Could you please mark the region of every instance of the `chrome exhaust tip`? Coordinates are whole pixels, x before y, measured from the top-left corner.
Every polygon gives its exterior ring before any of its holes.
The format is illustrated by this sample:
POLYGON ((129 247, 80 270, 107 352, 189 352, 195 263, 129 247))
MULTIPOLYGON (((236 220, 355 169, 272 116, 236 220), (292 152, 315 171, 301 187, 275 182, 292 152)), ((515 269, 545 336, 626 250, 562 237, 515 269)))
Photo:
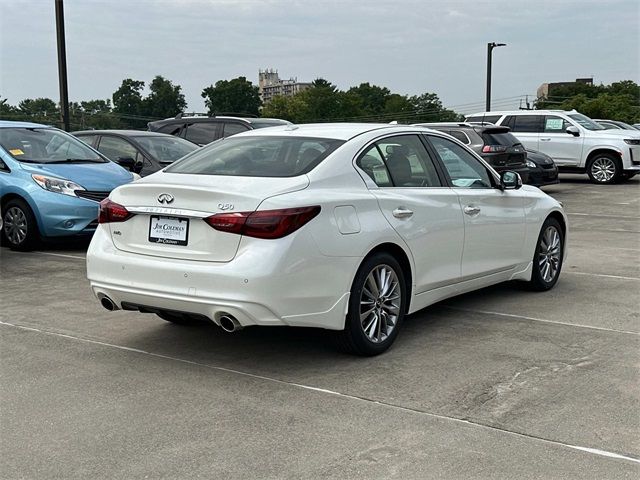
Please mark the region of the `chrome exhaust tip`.
POLYGON ((240 330, 243 328, 239 321, 234 317, 228 314, 224 314, 220 316, 218 321, 219 325, 224 331, 229 333, 240 330))
POLYGON ((104 296, 100 300, 101 305, 107 310, 109 311, 113 311, 118 309, 118 308, 112 300, 108 297, 104 296))

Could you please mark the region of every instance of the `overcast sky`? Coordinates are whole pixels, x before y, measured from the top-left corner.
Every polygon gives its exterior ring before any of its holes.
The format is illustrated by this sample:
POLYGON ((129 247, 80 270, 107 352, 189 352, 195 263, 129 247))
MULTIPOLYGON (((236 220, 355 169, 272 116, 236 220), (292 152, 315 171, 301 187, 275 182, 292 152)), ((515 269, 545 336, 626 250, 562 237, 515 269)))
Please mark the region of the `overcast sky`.
MULTIPOLYGON (((125 77, 149 82, 158 73, 182 86, 190 111, 204 111, 201 89, 219 80, 245 76, 257 85, 258 69, 276 68, 282 78, 297 77, 300 82, 322 77, 344 89, 366 82, 386 87, 395 93, 410 95, 437 92, 445 105, 464 113, 484 110, 487 41, 509 44, 493 51, 493 109, 518 107, 521 96, 534 94, 541 83, 593 76, 597 84, 629 79, 640 83, 640 2, 636 0, 494 0, 490 1, 400 0, 64 0, 70 100, 109 99, 125 77)), ((54 0, 0 0, 0 96, 15 104, 24 98, 47 97, 59 101, 54 0)))

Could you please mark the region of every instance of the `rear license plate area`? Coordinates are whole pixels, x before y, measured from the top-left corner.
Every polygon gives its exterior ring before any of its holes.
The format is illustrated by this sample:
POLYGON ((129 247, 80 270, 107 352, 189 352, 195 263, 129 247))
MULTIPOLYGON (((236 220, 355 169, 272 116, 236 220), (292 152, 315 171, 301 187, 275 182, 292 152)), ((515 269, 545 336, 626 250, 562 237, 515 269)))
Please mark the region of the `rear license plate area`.
POLYGON ((165 216, 150 216, 149 234, 148 238, 149 242, 162 244, 186 246, 188 244, 189 218, 165 216))

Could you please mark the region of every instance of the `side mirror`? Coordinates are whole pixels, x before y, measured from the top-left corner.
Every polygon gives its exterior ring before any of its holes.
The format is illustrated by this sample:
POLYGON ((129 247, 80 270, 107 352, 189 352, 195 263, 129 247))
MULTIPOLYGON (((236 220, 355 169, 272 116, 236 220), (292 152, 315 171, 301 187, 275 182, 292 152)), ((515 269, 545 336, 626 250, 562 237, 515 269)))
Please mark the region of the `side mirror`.
POLYGON ((509 171, 502 172, 500 177, 501 185, 503 190, 510 189, 514 189, 516 190, 522 187, 522 181, 520 176, 518 173, 509 171))
POLYGON ((136 164, 135 160, 131 157, 118 157, 115 162, 124 168, 125 168, 133 172, 136 166, 136 164))
POLYGON ((579 137, 580 135, 580 130, 575 126, 570 126, 566 128, 565 132, 572 135, 575 137, 579 137))

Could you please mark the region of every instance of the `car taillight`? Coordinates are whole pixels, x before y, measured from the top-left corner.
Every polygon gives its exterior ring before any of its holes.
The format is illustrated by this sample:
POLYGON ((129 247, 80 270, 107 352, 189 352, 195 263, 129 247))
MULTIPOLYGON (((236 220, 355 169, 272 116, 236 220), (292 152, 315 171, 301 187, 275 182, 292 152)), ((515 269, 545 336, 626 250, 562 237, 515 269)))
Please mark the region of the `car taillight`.
POLYGON ((494 153, 505 152, 507 149, 507 147, 502 145, 484 145, 482 151, 484 153, 494 153))
POLYGON ((100 224, 107 223, 111 223, 124 222, 134 215, 134 214, 130 212, 123 206, 112 201, 108 198, 106 198, 100 202, 98 221, 100 224))
POLYGON ((306 207, 249 212, 223 213, 213 215, 204 219, 206 223, 215 229, 220 231, 265 239, 275 239, 287 236, 300 228, 318 215, 321 210, 321 206, 306 207))

